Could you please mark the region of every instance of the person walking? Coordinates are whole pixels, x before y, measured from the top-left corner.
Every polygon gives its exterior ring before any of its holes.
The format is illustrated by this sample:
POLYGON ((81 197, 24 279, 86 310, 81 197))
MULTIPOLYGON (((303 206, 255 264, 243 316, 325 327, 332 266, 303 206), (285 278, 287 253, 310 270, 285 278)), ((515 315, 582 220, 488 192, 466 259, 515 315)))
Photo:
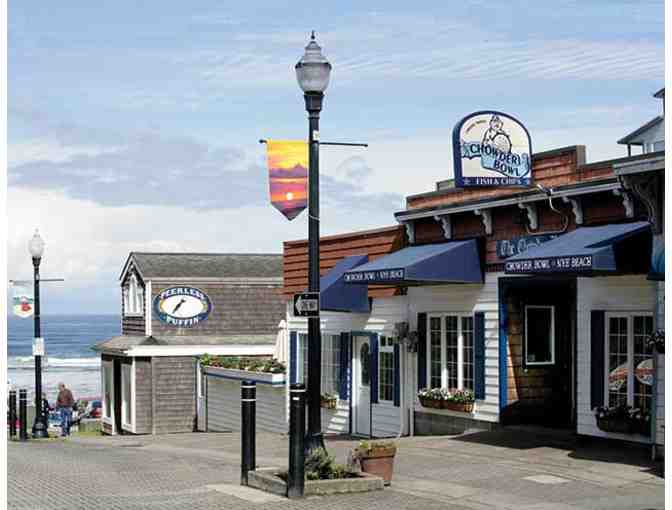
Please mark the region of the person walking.
POLYGON ((58 386, 59 390, 56 405, 56 407, 60 414, 61 420, 61 437, 70 436, 70 426, 72 419, 72 411, 74 404, 74 399, 70 390, 66 388, 65 384, 61 382, 58 386))

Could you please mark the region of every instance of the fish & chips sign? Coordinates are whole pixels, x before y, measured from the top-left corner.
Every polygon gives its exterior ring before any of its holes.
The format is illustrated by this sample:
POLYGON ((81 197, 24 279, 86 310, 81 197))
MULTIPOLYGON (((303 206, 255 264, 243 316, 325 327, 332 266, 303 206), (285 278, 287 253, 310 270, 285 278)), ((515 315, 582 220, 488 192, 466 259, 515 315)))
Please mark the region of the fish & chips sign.
POLYGON ((522 123, 505 113, 493 111, 480 111, 471 114, 460 121, 453 130, 453 150, 455 183, 457 187, 475 187, 532 186, 531 141, 529 133, 522 123))

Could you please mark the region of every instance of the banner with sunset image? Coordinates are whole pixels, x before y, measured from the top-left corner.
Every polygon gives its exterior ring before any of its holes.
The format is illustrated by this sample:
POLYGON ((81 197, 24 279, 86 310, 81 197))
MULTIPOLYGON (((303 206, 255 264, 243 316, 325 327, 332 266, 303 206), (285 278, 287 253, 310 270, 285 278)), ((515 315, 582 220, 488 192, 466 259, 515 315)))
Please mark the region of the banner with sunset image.
POLYGON ((308 144, 304 141, 289 141, 267 140, 267 155, 269 175, 271 203, 290 221, 299 215, 307 206, 308 154, 308 144))

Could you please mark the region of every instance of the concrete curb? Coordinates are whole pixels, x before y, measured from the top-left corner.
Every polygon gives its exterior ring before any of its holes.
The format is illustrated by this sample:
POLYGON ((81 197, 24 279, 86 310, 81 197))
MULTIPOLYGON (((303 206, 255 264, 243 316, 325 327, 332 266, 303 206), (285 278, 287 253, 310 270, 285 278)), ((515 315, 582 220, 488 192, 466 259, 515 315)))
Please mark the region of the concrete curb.
MULTIPOLYGON (((358 478, 354 478, 326 480, 305 481, 304 490, 304 496, 343 494, 347 493, 366 492, 384 489, 384 482, 382 478, 362 472, 358 478)), ((276 475, 282 470, 279 468, 262 468, 248 472, 248 486, 279 495, 286 496, 287 491, 286 482, 276 475)))

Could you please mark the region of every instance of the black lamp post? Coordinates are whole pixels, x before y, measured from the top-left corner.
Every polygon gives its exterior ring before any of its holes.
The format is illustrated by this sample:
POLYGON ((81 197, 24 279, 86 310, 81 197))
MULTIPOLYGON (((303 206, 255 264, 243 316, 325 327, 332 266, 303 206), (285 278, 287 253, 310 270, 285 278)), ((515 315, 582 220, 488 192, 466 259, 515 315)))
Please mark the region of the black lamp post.
MULTIPOLYGON (((40 300, 39 285, 40 281, 39 268, 45 245, 37 230, 28 245, 32 258, 34 270, 34 339, 41 338, 40 317, 40 300)), ((32 436, 35 438, 47 438, 48 434, 42 401, 42 355, 35 355, 35 405, 36 409, 34 423, 32 429, 32 436)))
MULTIPOLYGON (((308 210, 309 220, 308 247, 309 269, 308 287, 309 292, 320 293, 319 246, 319 119, 324 93, 328 85, 332 66, 322 54, 320 46, 316 43, 314 31, 302 57, 295 67, 298 83, 304 93, 305 104, 309 119, 309 149, 308 210)), ((305 449, 309 451, 324 446, 321 428, 321 337, 319 317, 308 317, 308 379, 307 383, 308 409, 308 429, 306 434, 305 449)))

